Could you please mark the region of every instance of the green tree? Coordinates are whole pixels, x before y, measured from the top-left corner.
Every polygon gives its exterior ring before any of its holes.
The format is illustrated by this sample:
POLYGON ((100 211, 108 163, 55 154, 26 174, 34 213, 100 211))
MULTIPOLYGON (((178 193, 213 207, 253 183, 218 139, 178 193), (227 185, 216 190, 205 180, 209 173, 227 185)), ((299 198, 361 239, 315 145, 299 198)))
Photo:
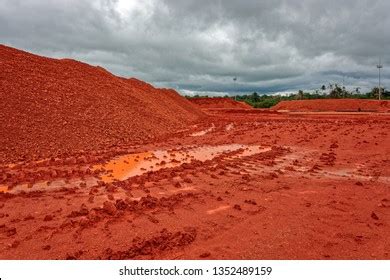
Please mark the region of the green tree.
POLYGON ((257 92, 253 92, 252 97, 252 101, 254 102, 258 102, 259 100, 259 96, 257 92))
POLYGON ((299 90, 298 93, 297 98, 300 100, 302 100, 304 96, 304 92, 301 90, 299 90))
MULTIPOLYGON (((369 91, 369 96, 372 98, 379 99, 379 87, 374 87, 371 91, 370 93, 369 91)), ((383 96, 383 94, 384 90, 382 86, 381 88, 381 92, 383 96)))
POLYGON ((329 96, 332 98, 339 98, 343 96, 343 89, 337 84, 334 85, 334 87, 331 83, 330 87, 330 91, 329 96))
POLYGON ((360 88, 358 86, 355 90, 356 95, 357 94, 360 94, 360 88))

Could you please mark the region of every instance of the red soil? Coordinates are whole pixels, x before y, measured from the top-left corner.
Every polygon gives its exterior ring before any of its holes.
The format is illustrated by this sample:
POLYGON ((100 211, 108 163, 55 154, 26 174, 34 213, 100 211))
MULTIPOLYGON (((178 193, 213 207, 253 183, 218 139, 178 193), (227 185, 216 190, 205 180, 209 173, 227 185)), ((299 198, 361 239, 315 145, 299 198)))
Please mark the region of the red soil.
MULTIPOLYGON (((99 171, 95 174, 81 172, 91 165, 102 162, 102 158, 85 157, 74 161, 62 160, 23 163, 10 167, 5 167, 1 173, 12 176, 19 174, 16 179, 21 182, 29 178, 31 185, 43 180, 32 175, 38 173, 50 182, 41 191, 29 192, 29 186, 20 187, 27 192, 0 194, 0 259, 264 259, 390 259, 390 176, 389 115, 349 114, 314 115, 308 114, 250 114, 240 111, 235 114, 221 110, 198 124, 160 141, 128 149, 127 153, 138 153, 159 150, 167 150, 178 157, 192 147, 199 147, 232 144, 260 145, 272 148, 267 151, 236 157, 246 149, 225 152, 207 161, 194 160, 175 167, 168 167, 110 183, 104 182, 99 171), (57 179, 79 177, 78 181, 68 181, 68 186, 60 188, 57 179), (194 137, 192 133, 210 128, 206 134, 194 137), (92 175, 97 180, 97 184, 88 184, 92 175)), ((110 159, 121 153, 112 153, 110 159)))
POLYGON ((96 150, 127 143, 135 143, 164 135, 180 129, 204 115, 201 111, 173 90, 157 89, 142 81, 117 77, 100 67, 96 67, 77 61, 66 59, 53 59, 35 55, 2 45, 0 45, 0 100, 1 104, 0 119, 0 162, 16 161, 31 158, 42 158, 82 150, 96 150))
POLYGON ((357 111, 380 112, 386 112, 390 111, 390 101, 386 100, 379 101, 379 100, 350 99, 317 99, 315 100, 305 100, 283 101, 271 108, 274 110, 303 111, 333 111, 348 112, 352 111, 359 112, 357 111))
POLYGON ((193 98, 189 99, 191 102, 196 104, 202 108, 203 109, 253 109, 251 106, 244 102, 239 102, 234 100, 230 98, 216 97, 212 98, 193 98))

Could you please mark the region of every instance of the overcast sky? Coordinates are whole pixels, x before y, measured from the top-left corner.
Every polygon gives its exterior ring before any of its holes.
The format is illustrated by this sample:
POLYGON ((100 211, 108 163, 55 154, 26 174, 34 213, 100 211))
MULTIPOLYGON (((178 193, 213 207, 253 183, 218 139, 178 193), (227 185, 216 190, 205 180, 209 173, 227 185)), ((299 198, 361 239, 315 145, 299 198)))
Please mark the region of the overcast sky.
POLYGON ((51 57, 69 57, 104 67, 115 74, 127 77, 136 77, 160 87, 172 87, 185 94, 202 93, 224 94, 237 92, 248 93, 255 91, 262 93, 318 89, 322 84, 343 83, 350 88, 361 87, 363 91, 378 84, 378 73, 376 66, 380 56, 384 65, 383 80, 385 87, 389 87, 390 6, 390 0, 328 0, 324 1, 304 0, 235 0, 75 0, 0 0, 0 43, 51 57), (232 80, 236 75, 237 81, 232 80))

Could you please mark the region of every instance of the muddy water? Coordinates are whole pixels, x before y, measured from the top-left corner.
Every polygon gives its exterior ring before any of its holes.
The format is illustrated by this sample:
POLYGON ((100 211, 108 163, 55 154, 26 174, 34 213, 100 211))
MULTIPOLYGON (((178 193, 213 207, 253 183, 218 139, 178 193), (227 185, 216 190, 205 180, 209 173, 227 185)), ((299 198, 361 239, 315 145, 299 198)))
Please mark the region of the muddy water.
MULTIPOLYGON (((228 144, 224 145, 193 147, 189 147, 179 150, 158 150, 124 155, 116 157, 104 164, 100 164, 93 166, 93 171, 102 168, 107 171, 101 175, 101 180, 108 183, 118 180, 119 181, 151 171, 156 171, 163 168, 177 167, 185 163, 189 163, 193 160, 205 161, 210 160, 221 154, 234 151, 241 150, 238 154, 231 156, 231 158, 248 156, 259 153, 271 150, 271 148, 266 148, 256 145, 228 144)), ((67 181, 63 179, 59 179, 49 182, 45 181, 37 182, 28 188, 27 184, 21 184, 9 190, 7 186, 0 186, 0 192, 4 192, 17 193, 22 191, 31 192, 31 191, 54 190, 66 188, 76 187, 85 182, 87 186, 92 186, 97 184, 98 179, 94 177, 89 177, 84 180, 77 178, 71 179, 67 181)))
POLYGON ((150 165, 150 160, 155 155, 151 152, 146 152, 142 153, 132 154, 121 156, 111 160, 107 163, 102 165, 95 165, 93 169, 99 169, 103 167, 108 172, 101 177, 104 182, 111 182, 115 180, 123 180, 132 176, 139 175, 150 168, 153 169, 150 165))
POLYGON ((190 136, 196 137, 203 136, 210 132, 211 132, 215 129, 215 125, 213 124, 212 123, 211 127, 208 128, 208 129, 197 132, 191 134, 190 136))
POLYGON ((236 156, 247 156, 270 150, 270 148, 263 148, 257 145, 251 146, 236 144, 228 144, 230 145, 208 146, 189 148, 180 151, 166 150, 158 150, 151 152, 125 155, 113 159, 107 163, 102 165, 96 165, 95 169, 105 168, 108 172, 101 177, 104 182, 112 182, 116 180, 122 180, 151 171, 156 171, 163 168, 168 168, 180 166, 184 163, 188 163, 194 160, 204 161, 211 160, 222 153, 236 151, 240 149, 245 149, 236 156))
POLYGON ((232 207, 228 205, 222 205, 224 206, 220 206, 214 209, 207 210, 207 214, 212 215, 210 214, 215 214, 215 213, 223 211, 228 209, 232 207))

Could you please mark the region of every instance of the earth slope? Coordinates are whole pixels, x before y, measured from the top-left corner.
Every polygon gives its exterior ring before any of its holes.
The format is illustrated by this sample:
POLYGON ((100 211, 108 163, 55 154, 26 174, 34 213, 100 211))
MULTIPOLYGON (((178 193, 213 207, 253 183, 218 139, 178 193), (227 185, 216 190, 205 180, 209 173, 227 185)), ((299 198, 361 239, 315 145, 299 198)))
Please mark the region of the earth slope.
POLYGON ((239 102, 234 100, 230 98, 216 97, 212 98, 193 98, 189 99, 192 103, 196 104, 202 108, 203 109, 253 109, 252 107, 244 102, 239 102))
POLYGON ((46 58, 5 46, 0 44, 0 120, 0 162, 9 162, 32 158, 39 158, 79 150, 92 150, 115 146, 124 143, 135 143, 164 135, 180 129, 203 116, 202 111, 173 90, 158 89, 142 81, 118 77, 99 67, 95 67, 75 60, 46 58))

